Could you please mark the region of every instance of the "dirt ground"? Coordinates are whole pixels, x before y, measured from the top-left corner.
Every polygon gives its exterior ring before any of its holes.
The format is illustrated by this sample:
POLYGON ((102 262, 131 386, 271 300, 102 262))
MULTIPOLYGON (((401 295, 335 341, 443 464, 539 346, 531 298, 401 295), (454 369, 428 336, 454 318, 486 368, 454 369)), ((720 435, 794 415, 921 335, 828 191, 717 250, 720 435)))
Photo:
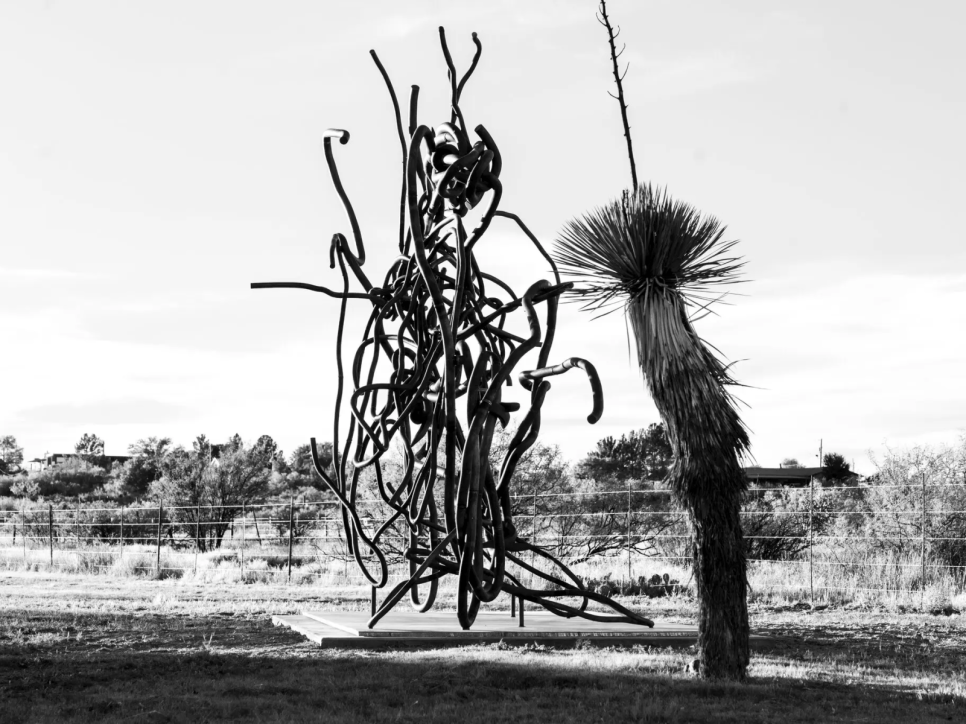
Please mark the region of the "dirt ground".
MULTIPOLYGON (((223 585, 32 573, 0 573, 0 721, 7 723, 44 721, 219 721, 434 722, 473 721, 494 717, 507 722, 911 722, 966 721, 966 617, 852 609, 805 610, 805 605, 751 609, 754 630, 777 635, 773 643, 754 653, 748 684, 704 683, 689 671, 695 653, 689 649, 517 648, 485 645, 443 650, 384 652, 321 650, 288 629, 272 627, 269 616, 305 608, 338 610, 367 608, 365 589, 321 591, 309 586, 223 585)), ((681 622, 693 618, 693 603, 640 601, 648 615, 681 622)))

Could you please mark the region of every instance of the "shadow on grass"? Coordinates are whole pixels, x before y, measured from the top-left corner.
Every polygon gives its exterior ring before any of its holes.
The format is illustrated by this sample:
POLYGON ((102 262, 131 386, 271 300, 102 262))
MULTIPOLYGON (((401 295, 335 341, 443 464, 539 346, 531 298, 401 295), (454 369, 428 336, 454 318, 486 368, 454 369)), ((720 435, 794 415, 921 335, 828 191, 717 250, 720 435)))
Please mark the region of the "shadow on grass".
POLYGON ((274 628, 265 618, 50 613, 24 614, 19 620, 0 624, 0 705, 3 723, 34 721, 213 721, 442 722, 492 720, 503 722, 767 722, 864 721, 877 722, 964 721, 966 704, 961 690, 916 692, 915 686, 941 673, 921 661, 903 672, 894 665, 890 677, 878 676, 875 661, 847 667, 849 651, 819 654, 792 647, 756 655, 751 682, 743 685, 703 682, 686 673, 687 650, 549 649, 504 649, 494 645, 429 651, 387 652, 320 650, 286 629, 274 628))

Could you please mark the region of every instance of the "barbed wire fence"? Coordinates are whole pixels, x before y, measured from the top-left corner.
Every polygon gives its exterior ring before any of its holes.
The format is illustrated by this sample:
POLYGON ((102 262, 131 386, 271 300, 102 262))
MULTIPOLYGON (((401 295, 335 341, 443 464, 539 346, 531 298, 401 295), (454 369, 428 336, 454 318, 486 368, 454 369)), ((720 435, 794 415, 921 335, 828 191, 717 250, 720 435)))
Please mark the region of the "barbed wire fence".
MULTIPOLYGON (((0 510, 0 568, 121 573, 159 577, 224 575, 251 582, 303 583, 311 580, 327 585, 367 585, 346 548, 337 502, 291 500, 284 502, 230 506, 167 506, 162 503, 121 507, 22 503, 15 509, 0 510)), ((753 487, 748 492, 742 513, 752 591, 783 591, 811 602, 860 595, 899 597, 924 607, 935 599, 963 594, 966 589, 966 483, 929 483, 924 476, 918 484, 787 488, 753 487)), ((522 536, 547 548, 592 585, 606 581, 614 593, 641 594, 650 583, 672 582, 686 590, 690 564, 690 539, 683 511, 677 510, 667 489, 636 489, 632 484, 625 489, 576 493, 538 493, 514 497, 514 515, 522 536)), ((409 562, 403 557, 409 535, 402 526, 391 537, 399 546, 389 546, 394 581, 409 576, 409 562)), ((365 507, 378 501, 363 501, 359 508, 363 520, 380 520, 365 507)))

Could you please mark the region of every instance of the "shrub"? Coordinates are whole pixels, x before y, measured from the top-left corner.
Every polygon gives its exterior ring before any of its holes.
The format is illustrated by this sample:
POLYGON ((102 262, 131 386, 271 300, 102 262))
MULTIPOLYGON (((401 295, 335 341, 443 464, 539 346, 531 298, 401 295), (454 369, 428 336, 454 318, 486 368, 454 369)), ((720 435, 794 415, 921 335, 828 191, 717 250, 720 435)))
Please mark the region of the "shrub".
POLYGON ((811 525, 814 535, 826 535, 832 519, 829 511, 835 510, 840 501, 838 495, 821 490, 797 489, 777 488, 772 490, 755 490, 747 492, 742 508, 742 526, 746 548, 746 557, 750 560, 796 560, 809 549, 809 511, 812 507, 811 525))
POLYGON ((11 485, 10 492, 14 495, 31 499, 57 497, 75 497, 92 494, 103 486, 109 480, 107 471, 80 458, 72 457, 57 465, 51 466, 39 472, 33 472, 20 477, 11 485))

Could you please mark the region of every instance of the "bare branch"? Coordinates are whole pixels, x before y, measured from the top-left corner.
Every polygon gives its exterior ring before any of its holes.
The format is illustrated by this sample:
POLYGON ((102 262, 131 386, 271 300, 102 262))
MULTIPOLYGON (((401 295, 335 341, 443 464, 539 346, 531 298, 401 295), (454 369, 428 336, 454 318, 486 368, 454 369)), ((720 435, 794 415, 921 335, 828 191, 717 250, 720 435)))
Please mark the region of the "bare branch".
MULTIPOLYGON (((619 102, 626 141, 631 172, 633 188, 636 193, 638 183, 629 125, 627 115, 627 107, 624 101, 622 82, 623 78, 620 74, 617 59, 619 55, 616 50, 615 40, 616 36, 607 15, 605 0, 600 0, 599 12, 603 19, 602 23, 607 29, 615 82, 618 89, 618 94, 616 98, 619 102)), ((618 35, 620 30, 618 26, 618 35)))

